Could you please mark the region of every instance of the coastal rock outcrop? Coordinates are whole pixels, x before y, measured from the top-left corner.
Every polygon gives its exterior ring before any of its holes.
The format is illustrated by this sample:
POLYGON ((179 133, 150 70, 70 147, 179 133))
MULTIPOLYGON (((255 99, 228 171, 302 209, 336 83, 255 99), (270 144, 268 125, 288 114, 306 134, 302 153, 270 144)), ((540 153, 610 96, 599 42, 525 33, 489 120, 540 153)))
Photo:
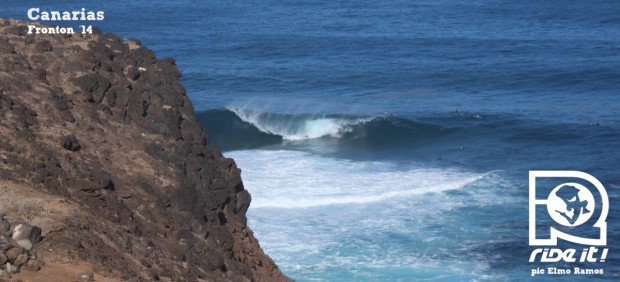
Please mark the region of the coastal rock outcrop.
POLYGON ((26 252, 34 252, 47 262, 87 262, 93 265, 94 271, 109 277, 126 280, 288 281, 269 257, 265 255, 247 224, 245 214, 250 203, 250 195, 244 188, 238 167, 211 145, 201 125, 195 120, 193 107, 179 79, 181 75, 173 59, 159 59, 136 40, 125 40, 111 34, 77 35, 26 35, 26 23, 0 18, 0 142, 0 180, 26 185, 37 191, 62 198, 64 202, 76 206, 60 225, 43 232, 25 221, 13 226, 0 222, 0 236, 19 234, 0 259, 11 261, 11 267, 24 261, 26 252))
POLYGON ((0 225, 4 232, 0 236, 0 278, 10 278, 12 274, 19 272, 23 268, 36 271, 39 270, 44 263, 41 259, 37 260, 36 254, 32 249, 35 245, 41 241, 41 230, 40 228, 21 221, 10 223, 5 219, 3 214, 0 214, 0 225))

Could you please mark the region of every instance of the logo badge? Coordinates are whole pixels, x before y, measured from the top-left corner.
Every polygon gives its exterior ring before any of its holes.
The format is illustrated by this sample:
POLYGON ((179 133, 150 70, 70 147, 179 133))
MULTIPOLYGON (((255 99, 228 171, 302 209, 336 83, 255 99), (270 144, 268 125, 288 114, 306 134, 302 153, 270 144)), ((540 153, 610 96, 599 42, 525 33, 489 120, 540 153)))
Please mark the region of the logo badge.
POLYGON ((606 221, 609 207, 609 200, 605 189, 601 182, 591 175, 580 171, 530 171, 529 176, 529 244, 533 246, 557 246, 557 238, 567 241, 583 245, 600 246, 607 244, 607 225, 606 221), (596 229, 592 232, 586 232, 587 235, 571 234, 575 227, 596 229), (546 209, 541 208, 546 205, 546 209))

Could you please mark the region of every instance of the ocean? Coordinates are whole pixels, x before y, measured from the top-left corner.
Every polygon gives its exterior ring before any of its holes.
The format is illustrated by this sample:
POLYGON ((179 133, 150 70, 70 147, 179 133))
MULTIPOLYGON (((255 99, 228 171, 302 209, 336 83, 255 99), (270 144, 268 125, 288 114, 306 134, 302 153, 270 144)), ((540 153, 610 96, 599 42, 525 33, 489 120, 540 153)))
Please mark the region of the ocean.
POLYGON ((1 16, 25 20, 28 7, 51 10, 84 8, 105 11, 105 21, 91 23, 105 32, 138 39, 160 57, 175 57, 184 84, 211 141, 239 164, 246 189, 253 194, 248 223, 264 249, 288 276, 299 281, 434 281, 615 280, 620 279, 620 102, 620 1, 322 1, 158 1, 54 1, 4 0, 1 16), (528 174, 529 170, 579 170, 593 175, 605 185, 609 198, 607 261, 599 264, 538 264, 527 261, 534 247, 528 246, 528 174), (552 275, 531 278, 531 268, 553 266, 604 268, 604 275, 552 275))

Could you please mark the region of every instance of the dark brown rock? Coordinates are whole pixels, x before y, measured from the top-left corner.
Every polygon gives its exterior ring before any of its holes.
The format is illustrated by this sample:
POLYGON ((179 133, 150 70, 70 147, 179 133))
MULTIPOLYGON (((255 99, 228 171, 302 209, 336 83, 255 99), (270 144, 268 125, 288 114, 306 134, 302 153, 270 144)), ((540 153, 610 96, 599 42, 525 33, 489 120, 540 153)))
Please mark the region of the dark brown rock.
POLYGON ((5 251, 11 247, 11 242, 8 236, 0 236, 0 252, 4 252, 5 251))
POLYGON ((131 80, 137 80, 140 76, 140 72, 137 67, 130 66, 127 70, 127 77, 131 80))
POLYGON ((11 26, 5 29, 5 33, 8 34, 19 36, 23 36, 27 33, 27 29, 28 29, 26 25, 11 25, 11 26))
POLYGON ((102 100, 106 92, 110 89, 111 85, 110 81, 106 78, 100 75, 96 74, 87 74, 76 79, 76 85, 81 88, 85 96, 85 100, 89 102, 100 103, 102 100))
POLYGON ((24 253, 25 254, 20 254, 15 260, 13 263, 17 268, 21 268, 24 265, 29 261, 29 257, 28 254, 24 253))
POLYGON ((43 52, 52 51, 52 46, 50 42, 46 40, 44 40, 36 43, 35 48, 36 51, 43 52))
POLYGON ((36 77, 43 81, 45 81, 46 80, 47 72, 46 70, 41 68, 38 68, 34 70, 36 77))
POLYGON ((73 152, 78 151, 81 149, 81 146, 79 142, 75 136, 73 135, 68 135, 63 138, 62 145, 65 149, 73 152))
MULTIPOLYGON (((9 222, 5 219, 4 218, 2 214, 0 214, 0 237, 3 236, 10 236, 11 233, 10 232, 11 230, 9 222)), ((0 244, 2 244, 1 238, 0 240, 0 244)))
POLYGON ((12 246, 12 247, 5 251, 5 253, 10 263, 11 262, 15 262, 16 259, 21 255, 26 253, 26 251, 22 248, 18 246, 12 246))
POLYGON ((15 53, 15 51, 14 47, 8 40, 4 39, 0 39, 0 52, 9 53, 15 53))
POLYGON ((29 272, 34 272, 38 271, 45 265, 43 261, 42 260, 38 260, 30 259, 25 265, 21 267, 22 270, 31 271, 29 272))
POLYGON ((5 264, 8 260, 8 258, 4 253, 0 252, 0 266, 5 264))

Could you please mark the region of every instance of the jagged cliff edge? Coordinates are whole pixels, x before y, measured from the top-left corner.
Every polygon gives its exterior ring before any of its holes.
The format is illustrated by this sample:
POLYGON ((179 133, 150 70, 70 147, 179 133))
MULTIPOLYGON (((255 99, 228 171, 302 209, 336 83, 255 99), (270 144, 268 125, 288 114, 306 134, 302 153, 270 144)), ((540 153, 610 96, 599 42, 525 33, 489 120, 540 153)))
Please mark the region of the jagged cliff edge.
POLYGON ((124 40, 112 34, 76 35, 27 35, 26 22, 0 19, 0 146, 0 179, 5 186, 26 187, 34 192, 61 198, 72 212, 50 217, 49 227, 43 229, 43 240, 34 247, 38 256, 49 262, 90 262, 98 273, 122 279, 149 280, 155 279, 186 280, 276 281, 288 280, 269 257, 263 252, 246 223, 246 212, 250 203, 250 195, 243 187, 239 170, 232 159, 225 158, 217 149, 209 145, 208 139, 201 126, 195 119, 192 105, 179 81, 180 75, 173 59, 157 59, 154 53, 135 40, 124 40))

